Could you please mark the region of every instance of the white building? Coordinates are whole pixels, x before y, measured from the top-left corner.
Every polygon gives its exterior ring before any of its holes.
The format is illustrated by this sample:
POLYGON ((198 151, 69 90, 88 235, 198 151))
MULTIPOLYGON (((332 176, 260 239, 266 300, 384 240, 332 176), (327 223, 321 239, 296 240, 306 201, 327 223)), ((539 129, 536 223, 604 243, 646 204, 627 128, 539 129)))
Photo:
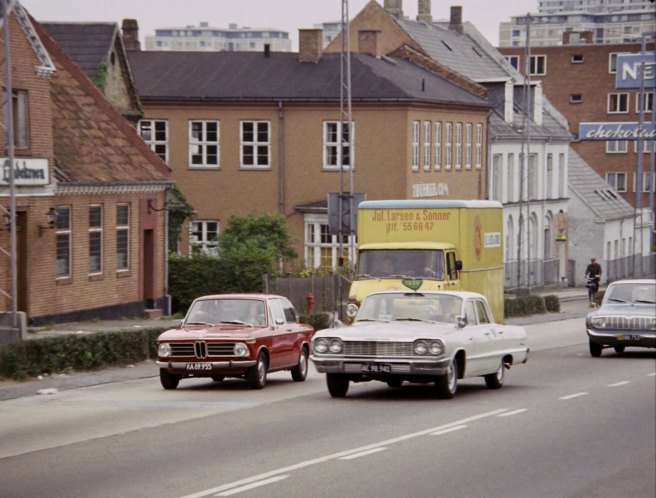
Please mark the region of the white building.
POLYGON ((199 26, 172 27, 156 29, 154 36, 150 35, 145 37, 146 50, 153 51, 250 51, 263 52, 267 44, 271 51, 286 52, 291 52, 291 40, 288 32, 273 28, 264 28, 238 27, 237 24, 231 23, 228 28, 211 27, 207 22, 201 22, 199 26))

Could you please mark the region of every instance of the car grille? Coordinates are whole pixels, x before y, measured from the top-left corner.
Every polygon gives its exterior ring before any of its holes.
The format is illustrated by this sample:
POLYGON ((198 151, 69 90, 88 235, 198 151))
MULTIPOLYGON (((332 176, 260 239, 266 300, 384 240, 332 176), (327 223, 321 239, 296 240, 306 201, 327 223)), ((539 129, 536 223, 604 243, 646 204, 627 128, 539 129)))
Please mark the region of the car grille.
POLYGON ((388 342, 366 341, 346 341, 344 344, 344 356, 395 356, 413 356, 413 344, 410 342, 388 342))
POLYGON ((210 356, 234 356, 234 343, 225 343, 227 342, 216 343, 201 341, 194 341, 196 342, 174 343, 170 344, 172 352, 170 357, 191 356, 198 358, 204 358, 210 356))
POLYGON ((607 324, 606 328, 626 330, 654 330, 653 323, 653 318, 649 317, 612 316, 609 316, 605 318, 607 324))

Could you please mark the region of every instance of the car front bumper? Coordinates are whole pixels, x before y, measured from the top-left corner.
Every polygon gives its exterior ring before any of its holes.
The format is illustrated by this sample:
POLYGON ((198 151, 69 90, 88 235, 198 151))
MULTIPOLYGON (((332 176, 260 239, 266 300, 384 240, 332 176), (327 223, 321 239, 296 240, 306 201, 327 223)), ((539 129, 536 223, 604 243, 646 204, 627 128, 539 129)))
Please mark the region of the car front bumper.
POLYGON ((245 372, 249 368, 256 364, 256 360, 245 360, 235 361, 231 360, 223 361, 201 361, 203 360, 192 361, 170 360, 166 361, 158 360, 154 363, 160 368, 165 369, 171 373, 188 374, 197 376, 217 374, 232 374, 245 372))
POLYGON ((377 358, 355 357, 327 357, 312 355, 311 359, 319 373, 340 373, 356 375, 365 375, 375 377, 400 375, 411 376, 437 376, 446 374, 449 365, 451 361, 450 357, 415 359, 377 358))
POLYGON ((656 348, 656 332, 646 331, 616 330, 606 330, 602 331, 588 328, 587 333, 590 341, 597 344, 613 347, 617 346, 638 347, 656 348))

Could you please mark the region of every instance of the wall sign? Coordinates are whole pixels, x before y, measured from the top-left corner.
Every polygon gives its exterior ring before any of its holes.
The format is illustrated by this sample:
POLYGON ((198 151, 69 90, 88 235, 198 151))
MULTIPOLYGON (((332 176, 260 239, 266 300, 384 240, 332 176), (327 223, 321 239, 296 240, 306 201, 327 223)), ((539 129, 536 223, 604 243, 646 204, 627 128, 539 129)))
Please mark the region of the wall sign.
POLYGON ((615 85, 617 89, 637 89, 641 88, 642 71, 644 67, 644 85, 645 89, 653 88, 656 82, 656 57, 654 52, 646 52, 648 53, 630 54, 618 54, 616 68, 616 81, 615 85))
POLYGON ((638 122, 597 122, 583 123, 579 123, 579 140, 599 141, 614 140, 637 140, 641 137, 642 139, 651 140, 656 139, 656 131, 653 123, 649 122, 644 122, 641 130, 638 122))
MULTIPOLYGON (((14 177, 14 186, 43 186, 49 184, 49 172, 47 159, 39 158, 15 158, 13 171, 14 177)), ((2 174, 0 180, 0 185, 9 185, 10 180, 11 170, 9 159, 0 157, 0 163, 2 166, 2 174)))

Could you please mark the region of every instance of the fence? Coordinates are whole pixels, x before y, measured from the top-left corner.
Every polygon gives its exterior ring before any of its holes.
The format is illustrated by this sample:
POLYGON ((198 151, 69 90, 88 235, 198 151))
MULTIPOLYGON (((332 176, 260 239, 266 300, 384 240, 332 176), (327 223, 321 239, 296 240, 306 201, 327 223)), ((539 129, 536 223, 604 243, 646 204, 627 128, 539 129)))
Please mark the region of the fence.
POLYGON ((344 303, 347 299, 351 281, 341 275, 335 274, 328 276, 293 277, 289 276, 276 279, 269 279, 267 275, 263 275, 263 292, 282 295, 289 299, 299 312, 308 313, 308 296, 310 292, 314 299, 313 313, 330 312, 338 311, 341 307, 339 303, 344 303))

